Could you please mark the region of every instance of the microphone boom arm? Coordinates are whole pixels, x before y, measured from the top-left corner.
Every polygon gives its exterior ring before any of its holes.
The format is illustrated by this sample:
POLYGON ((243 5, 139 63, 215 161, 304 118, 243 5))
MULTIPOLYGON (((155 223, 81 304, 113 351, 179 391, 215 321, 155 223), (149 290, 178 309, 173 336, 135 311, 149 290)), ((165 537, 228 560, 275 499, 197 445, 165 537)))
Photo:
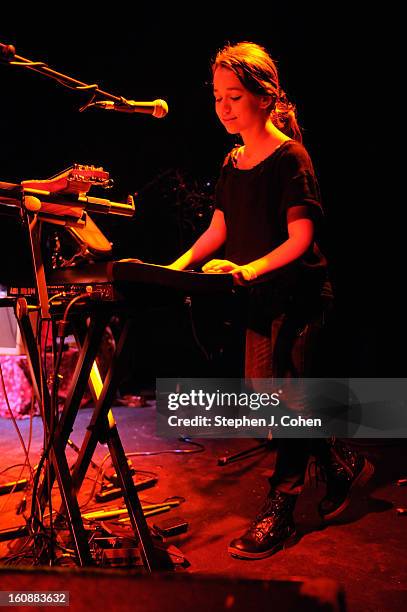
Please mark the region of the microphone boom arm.
POLYGON ((6 63, 13 66, 23 67, 43 75, 56 81, 65 87, 79 91, 91 91, 93 95, 90 101, 78 110, 84 111, 92 104, 96 96, 102 96, 107 99, 118 104, 131 105, 131 101, 127 100, 123 97, 114 95, 101 89, 98 84, 89 84, 78 80, 65 74, 56 71, 48 66, 45 62, 39 61, 33 61, 15 54, 15 48, 11 45, 6 45, 0 42, 0 63, 6 63))

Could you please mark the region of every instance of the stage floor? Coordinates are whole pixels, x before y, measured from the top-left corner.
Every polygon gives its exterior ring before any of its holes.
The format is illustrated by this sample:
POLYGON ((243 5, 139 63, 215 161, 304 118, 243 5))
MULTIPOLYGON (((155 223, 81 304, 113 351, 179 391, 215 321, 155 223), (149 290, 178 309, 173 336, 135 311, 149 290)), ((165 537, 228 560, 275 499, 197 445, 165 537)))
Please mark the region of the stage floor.
MULTIPOLYGON (((355 501, 341 520, 329 525, 322 525, 317 512, 317 502, 323 496, 324 485, 309 482, 297 505, 295 516, 301 540, 293 547, 261 561, 244 561, 231 558, 226 551, 229 541, 241 532, 256 512, 267 490, 267 478, 273 468, 273 452, 269 450, 247 459, 221 467, 216 464, 218 458, 244 449, 259 442, 251 439, 198 440, 204 447, 204 451, 197 453, 169 453, 132 457, 133 467, 155 473, 159 479, 156 485, 139 493, 140 499, 156 502, 175 496, 186 499, 184 503, 169 512, 148 518, 150 524, 175 516, 181 516, 190 524, 187 532, 169 540, 183 552, 190 565, 185 572, 197 575, 247 579, 278 580, 290 577, 327 577, 338 581, 344 587, 349 611, 369 610, 392 611, 406 608, 407 566, 405 559, 407 548, 407 515, 397 514, 396 507, 407 506, 407 488, 394 485, 397 478, 407 477, 407 444, 402 440, 384 444, 379 440, 360 441, 357 445, 376 465, 376 472, 373 480, 362 496, 355 501)), ((138 408, 121 406, 114 409, 121 440, 127 453, 139 451, 165 451, 169 449, 193 450, 195 448, 176 439, 157 438, 155 434, 155 404, 150 401, 148 406, 138 408)), ((3 473, 3 469, 23 461, 23 454, 12 421, 0 418, 0 485, 18 477, 19 467, 3 473)), ((21 517, 16 515, 15 508, 24 495, 21 491, 8 496, 6 507, 0 515, 0 530, 21 524, 21 517)), ((39 416, 33 419, 33 436, 30 455, 33 465, 38 461, 42 445, 42 425, 39 416)), ((91 408, 80 409, 71 438, 79 447, 90 417, 91 408)), ((115 500, 103 505, 92 500, 86 510, 121 506, 121 500, 115 500)), ((81 504, 88 497, 93 481, 86 480, 79 496, 81 504)), ((3 558, 16 541, 0 542, 0 554, 3 558)), ((29 420, 17 421, 24 438, 28 438, 29 420)), ((107 452, 107 446, 99 446, 93 459, 100 462, 107 452)), ((75 451, 68 449, 69 461, 73 463, 76 457, 75 451)), ((7 495, 0 497, 0 510, 6 501, 7 495)), ((87 475, 94 477, 97 472, 91 467, 87 475)))

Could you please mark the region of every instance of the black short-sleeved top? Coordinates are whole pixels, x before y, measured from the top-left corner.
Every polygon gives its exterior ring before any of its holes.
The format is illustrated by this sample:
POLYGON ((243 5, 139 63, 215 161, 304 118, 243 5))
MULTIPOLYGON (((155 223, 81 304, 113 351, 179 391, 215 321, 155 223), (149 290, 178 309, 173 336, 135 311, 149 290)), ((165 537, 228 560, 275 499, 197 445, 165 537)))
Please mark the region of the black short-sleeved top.
POLYGON ((273 273, 268 282, 263 282, 251 292, 255 295, 267 297, 267 311, 277 314, 285 309, 288 298, 320 295, 323 291, 327 292, 327 261, 317 244, 322 225, 323 213, 318 184, 310 157, 303 145, 293 140, 286 140, 269 156, 251 169, 238 169, 235 164, 235 149, 229 154, 221 171, 216 188, 216 207, 224 212, 227 231, 227 237, 225 245, 225 258, 239 264, 246 264, 265 255, 283 243, 288 238, 287 219, 287 211, 292 206, 306 206, 310 218, 314 221, 315 231, 314 242, 305 254, 295 262, 273 273))

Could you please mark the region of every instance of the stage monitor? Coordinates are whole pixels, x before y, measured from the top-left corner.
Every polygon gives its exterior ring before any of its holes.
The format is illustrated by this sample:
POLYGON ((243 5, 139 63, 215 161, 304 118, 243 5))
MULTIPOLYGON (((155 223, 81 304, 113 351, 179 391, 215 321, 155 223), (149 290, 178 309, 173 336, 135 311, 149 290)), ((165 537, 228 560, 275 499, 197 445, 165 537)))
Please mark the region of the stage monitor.
POLYGON ((6 288, 0 285, 0 355, 19 355, 24 352, 17 320, 14 313, 14 309, 11 307, 2 307, 1 301, 6 297, 6 288))

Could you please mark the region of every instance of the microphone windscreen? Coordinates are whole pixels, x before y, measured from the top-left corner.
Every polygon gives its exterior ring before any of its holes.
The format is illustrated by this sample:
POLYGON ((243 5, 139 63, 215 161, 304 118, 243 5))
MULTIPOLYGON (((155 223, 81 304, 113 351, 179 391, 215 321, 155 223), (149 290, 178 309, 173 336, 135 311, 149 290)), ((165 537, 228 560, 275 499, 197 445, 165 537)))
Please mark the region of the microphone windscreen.
POLYGON ((154 101, 155 106, 153 114, 154 117, 158 118, 162 118, 168 114, 168 105, 166 101, 161 99, 158 99, 154 101))

